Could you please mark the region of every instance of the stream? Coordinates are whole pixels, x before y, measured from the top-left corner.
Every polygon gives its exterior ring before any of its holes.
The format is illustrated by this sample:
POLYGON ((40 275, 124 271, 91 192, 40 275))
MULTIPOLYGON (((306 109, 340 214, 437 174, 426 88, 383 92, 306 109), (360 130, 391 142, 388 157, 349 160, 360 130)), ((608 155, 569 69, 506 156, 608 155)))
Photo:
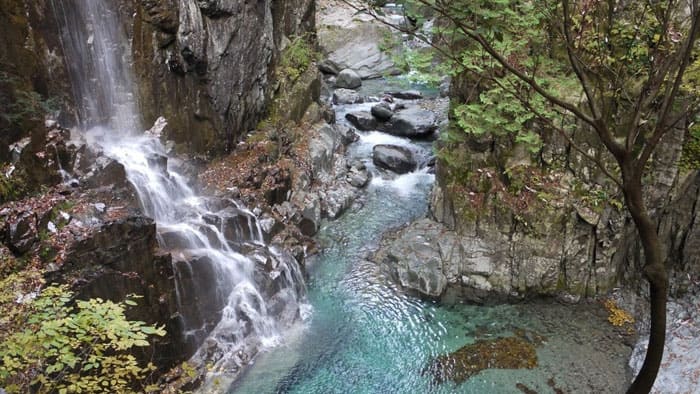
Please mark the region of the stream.
MULTIPOLYGON (((540 392, 620 392, 627 379, 625 365, 630 349, 612 334, 601 308, 594 305, 563 305, 547 301, 498 306, 442 305, 403 294, 382 272, 378 265, 366 259, 377 248, 383 234, 427 214, 429 193, 435 178, 423 168, 408 174, 397 176, 378 171, 372 164, 371 153, 373 145, 384 143, 407 146, 419 156, 429 157, 432 145, 426 142, 414 143, 406 139, 372 131, 359 133, 361 138, 348 151, 349 158, 363 160, 374 174, 361 207, 323 225, 317 238, 323 250, 308 263, 308 298, 312 311, 309 318, 289 333, 282 345, 259 354, 249 368, 233 382, 222 375, 210 380, 205 391, 235 393, 521 393, 524 388, 540 392), (529 370, 487 369, 461 384, 436 382, 426 368, 433 358, 453 351, 476 340, 511 336, 524 330, 545 339, 537 351, 539 366, 529 370)), ((337 120, 344 122, 344 114, 351 111, 368 110, 372 103, 336 106, 337 120)))

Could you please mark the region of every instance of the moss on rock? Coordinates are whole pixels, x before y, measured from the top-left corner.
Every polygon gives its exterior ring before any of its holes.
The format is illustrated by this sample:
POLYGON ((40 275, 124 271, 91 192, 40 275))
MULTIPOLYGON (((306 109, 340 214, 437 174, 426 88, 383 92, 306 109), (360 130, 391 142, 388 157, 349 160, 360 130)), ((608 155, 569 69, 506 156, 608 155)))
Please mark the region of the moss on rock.
POLYGON ((485 369, 531 369, 537 367, 538 361, 535 346, 526 339, 516 336, 512 337, 504 337, 487 340, 479 340, 471 344, 463 346, 455 352, 437 357, 429 364, 428 371, 437 382, 443 382, 447 380, 451 380, 457 383, 461 383, 485 369))

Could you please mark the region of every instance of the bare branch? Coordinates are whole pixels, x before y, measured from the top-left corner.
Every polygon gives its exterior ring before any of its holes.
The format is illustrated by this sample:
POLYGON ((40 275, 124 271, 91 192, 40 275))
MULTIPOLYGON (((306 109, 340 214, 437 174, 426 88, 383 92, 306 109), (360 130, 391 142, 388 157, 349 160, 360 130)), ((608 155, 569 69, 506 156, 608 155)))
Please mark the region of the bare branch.
MULTIPOLYGON (((522 105, 533 113, 540 120, 546 123, 551 128, 564 138, 572 148, 594 164, 611 180, 619 187, 622 188, 622 181, 610 171, 604 163, 597 157, 591 155, 575 142, 569 134, 561 127, 556 125, 552 120, 541 113, 519 94, 516 87, 511 84, 512 89, 507 88, 500 80, 493 78, 493 81, 505 90, 509 91, 520 101, 522 105)), ((557 111, 561 115, 565 117, 566 113, 557 111)))
POLYGON ((582 61, 575 55, 573 41, 570 30, 571 28, 571 17, 568 0, 562 0, 563 6, 564 20, 562 28, 566 44, 567 52, 572 67, 583 89, 586 96, 588 105, 592 115, 595 118, 600 118, 600 114, 595 103, 588 79, 582 68, 582 61))
POLYGON ((663 136, 670 128, 667 122, 673 103, 677 97, 684 74, 690 61, 694 46, 700 32, 700 10, 697 6, 698 1, 693 1, 694 7, 692 15, 692 24, 686 41, 683 50, 678 54, 681 57, 680 62, 671 90, 666 95, 662 104, 660 114, 658 118, 653 135, 646 143, 638 158, 637 168, 640 176, 649 158, 663 136))

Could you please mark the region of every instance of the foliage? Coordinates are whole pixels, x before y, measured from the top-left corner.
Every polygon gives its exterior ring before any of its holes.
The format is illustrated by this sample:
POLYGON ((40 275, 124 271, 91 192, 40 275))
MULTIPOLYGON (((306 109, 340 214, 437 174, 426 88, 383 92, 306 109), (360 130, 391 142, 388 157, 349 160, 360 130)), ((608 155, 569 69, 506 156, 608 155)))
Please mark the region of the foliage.
POLYGON ((290 81, 296 81, 303 72, 307 70, 316 57, 316 54, 309 42, 308 37, 304 35, 293 38, 288 46, 282 53, 279 67, 281 79, 287 79, 290 81))
POLYGON ((0 307, 3 313, 3 328, 15 327, 0 336, 0 383, 9 393, 33 391, 44 393, 54 392, 63 393, 80 392, 103 393, 147 392, 156 391, 157 387, 143 385, 155 367, 151 364, 142 367, 130 352, 133 348, 149 346, 148 337, 165 335, 165 329, 151 326, 139 321, 130 321, 124 316, 127 306, 136 304, 133 295, 123 302, 117 303, 96 298, 88 300, 73 300, 74 294, 64 286, 50 286, 37 293, 19 297, 11 289, 19 276, 13 275, 0 284, 0 307))
POLYGON ((15 168, 5 164, 0 170, 0 204, 10 201, 18 200, 29 193, 30 186, 28 185, 26 173, 22 167, 15 168))
POLYGON ((680 164, 682 168, 687 170, 700 169, 700 125, 696 121, 690 128, 685 144, 684 143, 680 164))
POLYGON ((12 126, 15 127, 27 120, 37 121, 42 120, 45 114, 56 110, 58 106, 58 102, 52 98, 45 99, 37 92, 24 89, 18 79, 4 72, 0 72, 0 107, 0 118, 12 126))

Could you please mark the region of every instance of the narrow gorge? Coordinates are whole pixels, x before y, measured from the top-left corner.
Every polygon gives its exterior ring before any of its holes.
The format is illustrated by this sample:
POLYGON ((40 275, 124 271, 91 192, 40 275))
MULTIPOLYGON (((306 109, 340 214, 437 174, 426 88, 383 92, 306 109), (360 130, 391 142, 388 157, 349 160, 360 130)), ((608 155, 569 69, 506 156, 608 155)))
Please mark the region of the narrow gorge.
MULTIPOLYGON (((449 63, 445 47, 475 56, 466 42, 448 40, 450 22, 435 4, 305 0, 271 1, 117 0, 0 0, 0 228, 0 313, 0 392, 395 393, 624 393, 643 364, 650 329, 649 289, 643 273, 644 252, 623 196, 605 170, 615 162, 589 126, 558 114, 567 134, 558 134, 537 105, 512 96, 484 65, 449 63), (70 351, 57 346, 99 324, 74 318, 83 300, 115 306, 115 331, 90 344, 72 342, 70 351), (125 371, 88 358, 101 340, 142 367, 125 371), (54 301, 58 329, 40 318, 44 297, 56 288, 69 292, 54 301), (523 113, 506 105, 523 100, 523 113), (468 132, 475 122, 489 132, 468 132), (508 115, 492 119, 494 108, 508 115)), ((659 140, 644 177, 644 201, 655 224, 669 280, 665 356, 652 393, 686 393, 700 384, 700 295, 699 220, 700 178, 696 114, 688 112, 659 140)), ((682 85, 685 102, 694 103, 695 57, 682 85)), ((551 37, 548 54, 554 60, 562 47, 551 37)), ((516 49, 508 61, 522 61, 516 49)), ((477 1, 470 12, 484 12, 477 1)))

